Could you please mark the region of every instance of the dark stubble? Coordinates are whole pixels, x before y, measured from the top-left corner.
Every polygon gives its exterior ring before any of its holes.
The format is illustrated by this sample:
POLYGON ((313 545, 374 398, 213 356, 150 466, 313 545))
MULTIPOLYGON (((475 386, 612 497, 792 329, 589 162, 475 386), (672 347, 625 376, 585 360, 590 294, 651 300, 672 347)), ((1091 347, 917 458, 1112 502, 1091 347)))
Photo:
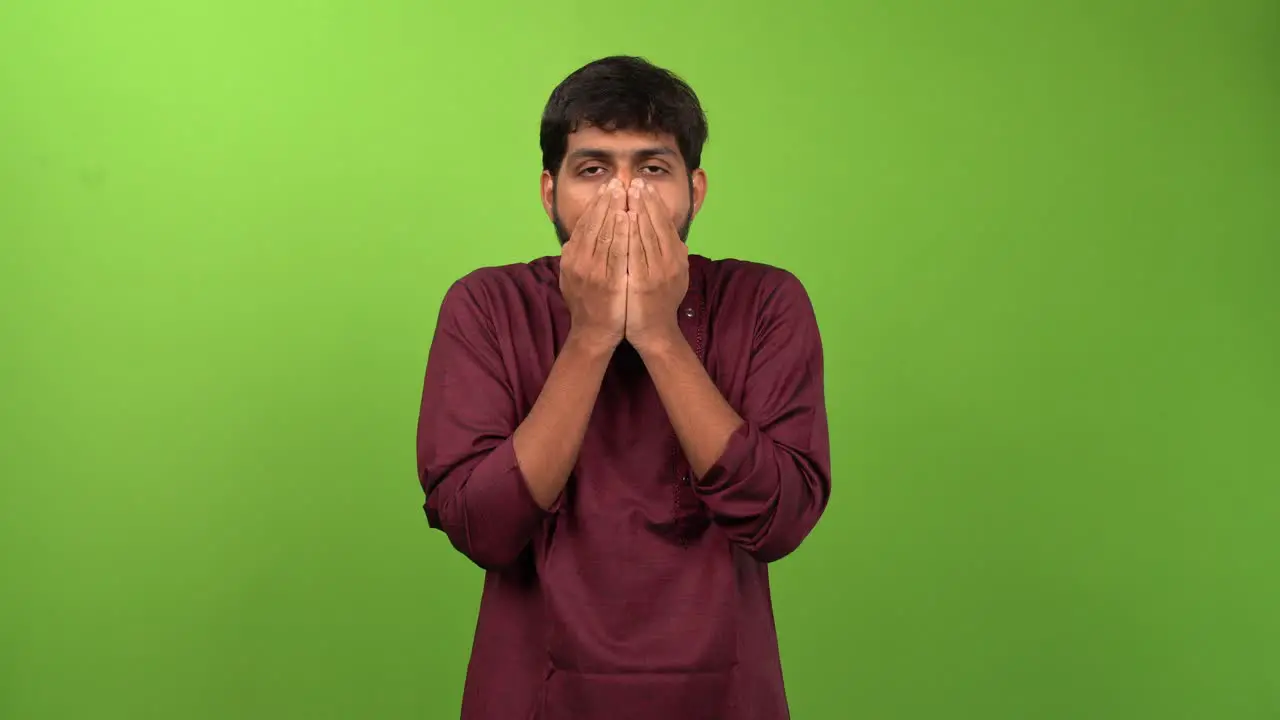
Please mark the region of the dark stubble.
MULTIPOLYGON (((557 237, 561 246, 567 243, 571 236, 571 230, 565 226, 558 212, 558 187, 553 187, 553 196, 552 209, 553 223, 557 237)), ((692 179, 690 175, 688 184, 689 202, 689 212, 678 229, 678 235, 681 241, 687 244, 687 239, 693 218, 693 186, 692 179)))

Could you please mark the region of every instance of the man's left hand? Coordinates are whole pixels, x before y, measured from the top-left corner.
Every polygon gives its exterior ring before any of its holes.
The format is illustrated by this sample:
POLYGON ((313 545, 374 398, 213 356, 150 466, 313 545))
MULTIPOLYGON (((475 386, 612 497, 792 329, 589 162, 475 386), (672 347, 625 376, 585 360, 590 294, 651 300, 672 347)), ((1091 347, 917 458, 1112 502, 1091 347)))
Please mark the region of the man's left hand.
POLYGON ((678 323, 678 309, 687 292, 689 281, 688 248, 681 240, 664 203, 657 192, 641 179, 631 181, 628 214, 632 223, 632 238, 628 266, 625 338, 641 353, 661 349, 675 342, 686 342, 678 323))

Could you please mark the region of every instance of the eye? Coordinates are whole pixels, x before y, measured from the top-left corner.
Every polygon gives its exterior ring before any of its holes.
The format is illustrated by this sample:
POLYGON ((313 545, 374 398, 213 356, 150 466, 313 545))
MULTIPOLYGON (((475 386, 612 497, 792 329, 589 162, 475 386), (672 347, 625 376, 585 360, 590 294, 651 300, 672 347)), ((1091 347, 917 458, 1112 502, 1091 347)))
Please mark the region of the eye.
POLYGON ((605 170, 603 167, 597 166, 588 166, 579 171, 579 175, 583 177, 592 177, 598 175, 605 170))
POLYGON ((656 165, 649 165, 641 168, 645 173, 650 174, 664 174, 668 171, 664 167, 656 165))

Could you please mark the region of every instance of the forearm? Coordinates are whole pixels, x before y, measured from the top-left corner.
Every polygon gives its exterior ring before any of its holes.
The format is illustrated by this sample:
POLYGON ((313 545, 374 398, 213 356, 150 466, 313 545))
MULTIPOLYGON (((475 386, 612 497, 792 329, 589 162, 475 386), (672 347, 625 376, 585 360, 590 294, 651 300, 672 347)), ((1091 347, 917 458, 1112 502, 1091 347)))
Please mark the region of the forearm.
POLYGON ((572 330, 555 362, 534 406, 512 436, 516 459, 533 499, 543 509, 549 509, 560 495, 576 462, 604 375, 613 353, 613 346, 574 334, 572 330))
POLYGON ((753 423, 745 423, 731 438, 724 454, 709 473, 695 481, 695 490, 712 513, 714 519, 733 541, 761 562, 771 562, 787 555, 799 545, 817 523, 829 498, 830 480, 825 441, 819 441, 822 445, 803 448, 777 442, 753 423))
POLYGON ((681 336, 643 348, 640 352, 695 477, 703 477, 722 455, 732 435, 744 421, 728 403, 705 370, 695 352, 681 336))
POLYGON ((694 487, 716 521, 732 540, 762 562, 770 562, 791 553, 815 525, 827 503, 830 485, 825 417, 820 408, 794 415, 789 425, 770 424, 781 440, 776 441, 758 425, 747 422, 728 404, 684 338, 656 348, 650 347, 641 352, 694 474, 694 487))

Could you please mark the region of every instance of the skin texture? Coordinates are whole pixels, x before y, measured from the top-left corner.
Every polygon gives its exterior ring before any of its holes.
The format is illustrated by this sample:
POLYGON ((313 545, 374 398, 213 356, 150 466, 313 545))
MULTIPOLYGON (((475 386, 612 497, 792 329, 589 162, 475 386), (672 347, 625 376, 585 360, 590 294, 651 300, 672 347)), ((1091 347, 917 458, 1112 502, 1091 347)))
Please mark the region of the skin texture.
POLYGON ((628 247, 631 227, 624 209, 627 198, 619 185, 599 186, 586 213, 580 216, 570 240, 563 246, 560 285, 570 311, 572 325, 567 339, 532 410, 512 435, 516 458, 535 502, 546 511, 560 496, 578 456, 607 365, 625 333, 628 247))
POLYGON ((588 125, 569 135, 565 158, 556 176, 544 172, 541 177, 541 198, 545 212, 555 225, 562 242, 568 237, 567 229, 573 229, 589 208, 601 186, 617 178, 625 189, 633 179, 642 179, 652 186, 670 213, 670 219, 680 230, 681 239, 686 238, 690 223, 700 210, 707 191, 707 174, 700 168, 689 173, 674 137, 670 135, 627 131, 610 132, 588 125))
POLYGON ((638 351, 650 375, 695 476, 703 477, 723 453, 731 435, 743 424, 743 420, 724 399, 679 328, 676 315, 689 287, 687 244, 680 241, 677 228, 657 189, 644 179, 637 178, 631 182, 629 197, 633 227, 628 266, 627 300, 624 336, 638 351))
POLYGON ((591 336, 604 335, 608 342, 618 334, 616 297, 612 304, 596 291, 592 302, 584 298, 591 278, 609 275, 607 258, 598 254, 606 247, 610 256, 626 255, 626 302, 631 305, 622 334, 633 345, 676 329, 675 308, 687 289, 687 249, 683 241, 706 195, 706 173, 700 169, 689 172, 673 135, 628 131, 607 131, 588 125, 569 135, 564 159, 556 177, 545 171, 540 179, 543 207, 563 242, 561 288, 569 305, 575 328, 588 324, 591 336), (659 321, 666 309, 671 309, 669 323, 659 321), (604 322, 596 316, 606 311, 612 319, 604 322), (589 257, 597 257, 594 274, 589 257), (587 306, 604 304, 609 311, 587 306))

